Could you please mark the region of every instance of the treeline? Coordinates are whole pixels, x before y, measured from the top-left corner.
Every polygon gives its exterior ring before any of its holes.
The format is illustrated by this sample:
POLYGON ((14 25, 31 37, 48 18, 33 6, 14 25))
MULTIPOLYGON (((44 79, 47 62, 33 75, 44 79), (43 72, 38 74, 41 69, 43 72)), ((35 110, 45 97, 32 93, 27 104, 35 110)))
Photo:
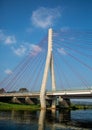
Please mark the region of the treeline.
MULTIPOLYGON (((26 88, 21 88, 17 91, 16 90, 12 91, 7 91, 7 94, 8 93, 12 93, 21 92, 21 93, 25 92, 29 92, 30 91, 26 88)), ((0 88, 0 92, 1 94, 6 92, 6 90, 4 88, 0 88)))

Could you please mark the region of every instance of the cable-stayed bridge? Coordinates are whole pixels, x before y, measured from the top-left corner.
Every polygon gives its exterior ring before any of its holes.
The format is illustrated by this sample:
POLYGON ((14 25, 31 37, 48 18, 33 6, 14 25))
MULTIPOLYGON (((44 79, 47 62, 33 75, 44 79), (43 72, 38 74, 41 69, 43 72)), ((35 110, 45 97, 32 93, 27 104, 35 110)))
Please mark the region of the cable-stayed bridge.
POLYGON ((42 108, 46 108, 46 98, 50 98, 53 97, 52 100, 52 107, 55 108, 55 102, 56 98, 54 97, 61 97, 66 99, 75 98, 92 98, 92 32, 90 31, 82 31, 68 30, 54 31, 50 29, 49 28, 48 35, 44 37, 42 41, 38 44, 34 45, 31 45, 30 51, 17 67, 13 70, 12 74, 4 79, 0 82, 0 88, 4 88, 8 93, 2 94, 0 94, 0 97, 6 96, 7 97, 11 96, 11 95, 15 97, 31 97, 35 96, 40 97, 40 101, 41 105, 42 108), (25 93, 21 93, 17 91, 21 88, 27 88, 30 92, 25 93), (13 91, 15 91, 15 93, 9 93, 13 91))

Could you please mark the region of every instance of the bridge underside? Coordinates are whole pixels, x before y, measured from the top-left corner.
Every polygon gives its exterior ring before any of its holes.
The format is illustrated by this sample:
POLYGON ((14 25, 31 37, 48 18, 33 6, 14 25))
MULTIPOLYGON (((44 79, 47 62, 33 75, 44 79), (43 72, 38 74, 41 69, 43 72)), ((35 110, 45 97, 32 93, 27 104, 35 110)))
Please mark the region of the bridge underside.
MULTIPOLYGON (((34 105, 32 104, 36 105, 40 104, 40 99, 36 97, 35 98, 25 97, 17 97, 13 96, 15 97, 2 97, 0 98, 0 102, 5 102, 5 103, 9 102, 7 103, 21 104, 27 104, 34 105)), ((70 106, 70 99, 65 99, 58 101, 58 105, 57 102, 57 98, 53 97, 48 97, 46 100, 46 108, 52 108, 53 100, 54 100, 56 104, 54 105, 58 106, 56 105, 61 106, 65 107, 65 108, 70 106)))
POLYGON ((31 97, 17 97, 13 96, 15 97, 0 97, 0 102, 4 102, 8 103, 6 102, 10 103, 23 104, 35 104, 35 105, 39 104, 39 101, 37 97, 32 98, 34 97, 29 98, 31 97))

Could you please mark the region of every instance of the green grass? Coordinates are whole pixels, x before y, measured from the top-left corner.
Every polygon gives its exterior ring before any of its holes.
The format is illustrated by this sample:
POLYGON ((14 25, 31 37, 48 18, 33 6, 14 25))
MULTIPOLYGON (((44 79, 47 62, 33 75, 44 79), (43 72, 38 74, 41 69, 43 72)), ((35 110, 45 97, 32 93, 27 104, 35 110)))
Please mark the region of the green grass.
POLYGON ((40 106, 38 105, 32 105, 18 104, 13 104, 0 102, 0 110, 36 110, 40 109, 40 106))
POLYGON ((73 110, 76 109, 74 110, 79 109, 92 109, 92 105, 82 105, 78 104, 74 105, 76 104, 71 104, 71 107, 69 107, 73 110))
MULTIPOLYGON (((0 102, 0 110, 39 110, 40 109, 40 105, 32 105, 20 104, 6 103, 0 102)), ((74 104, 70 104, 72 105, 68 108, 72 110, 81 109, 92 109, 92 105, 88 106, 80 105, 75 104, 77 105, 74 104)))

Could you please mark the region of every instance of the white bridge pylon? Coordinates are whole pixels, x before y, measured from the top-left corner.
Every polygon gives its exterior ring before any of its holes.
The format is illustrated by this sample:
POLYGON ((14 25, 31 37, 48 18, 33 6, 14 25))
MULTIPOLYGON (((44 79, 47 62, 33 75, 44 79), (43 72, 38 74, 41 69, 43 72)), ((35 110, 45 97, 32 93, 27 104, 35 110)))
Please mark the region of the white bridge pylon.
MULTIPOLYGON (((53 91, 57 90, 56 89, 55 75, 54 70, 54 63, 53 54, 53 50, 52 46, 53 48, 52 38, 53 32, 51 28, 48 30, 48 50, 47 54, 46 63, 45 65, 43 77, 41 86, 40 95, 40 99, 41 107, 42 109, 46 109, 46 98, 45 100, 46 94, 46 87, 48 76, 48 72, 50 69, 51 76, 52 90, 53 91)), ((52 103, 52 108, 55 108, 55 100, 53 100, 52 103)))

